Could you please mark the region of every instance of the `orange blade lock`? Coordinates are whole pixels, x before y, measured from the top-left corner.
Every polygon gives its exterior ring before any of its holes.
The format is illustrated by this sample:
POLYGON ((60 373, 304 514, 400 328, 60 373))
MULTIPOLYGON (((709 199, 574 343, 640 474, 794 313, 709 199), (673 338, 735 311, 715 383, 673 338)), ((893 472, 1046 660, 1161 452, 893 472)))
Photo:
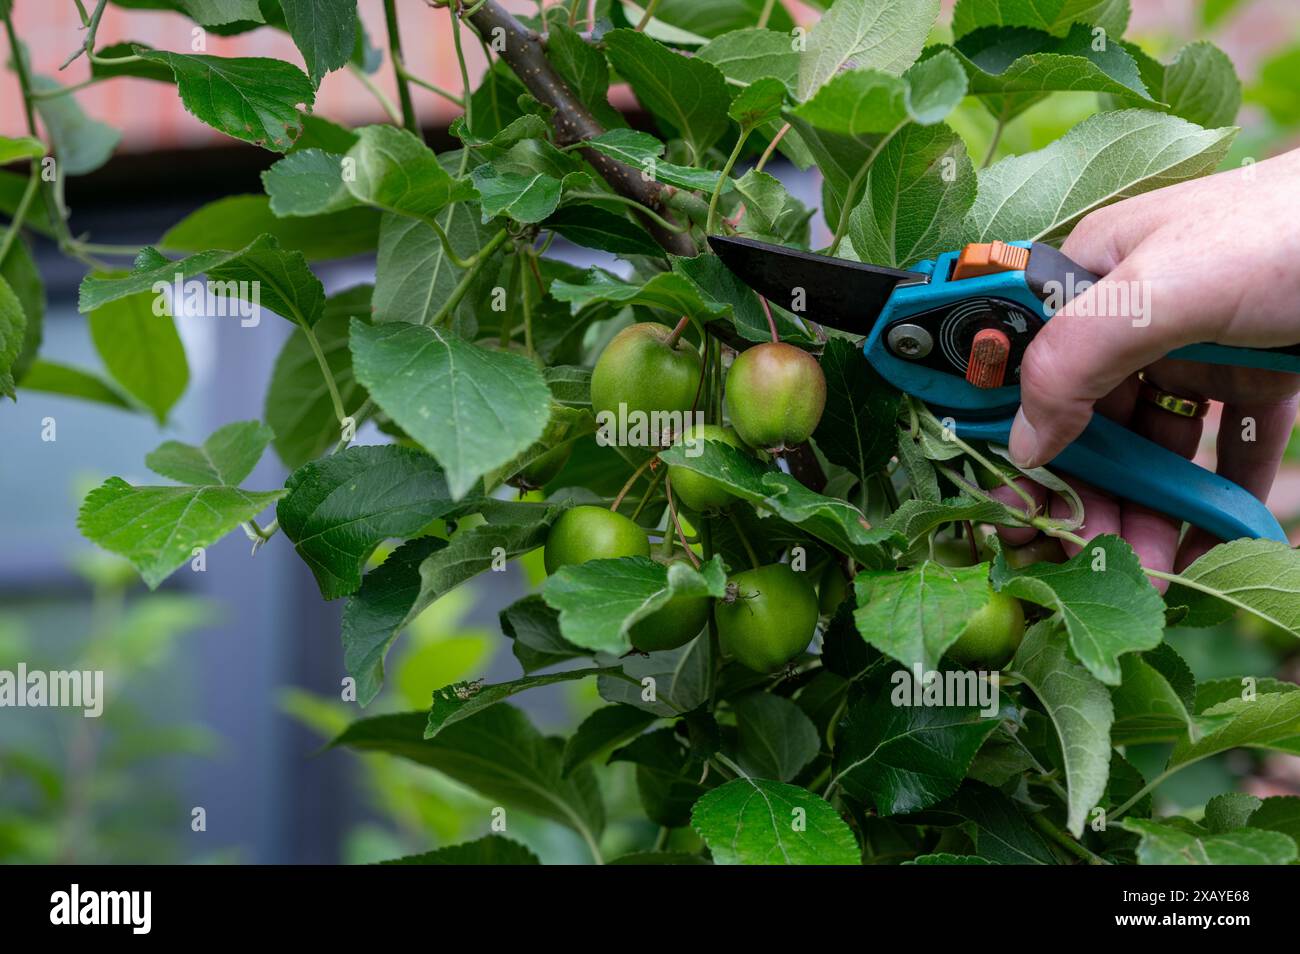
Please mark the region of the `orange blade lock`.
POLYGON ((978 388, 989 389, 1001 387, 1004 383, 1011 347, 1009 337, 998 328, 985 328, 976 333, 972 343, 966 379, 970 384, 978 388))

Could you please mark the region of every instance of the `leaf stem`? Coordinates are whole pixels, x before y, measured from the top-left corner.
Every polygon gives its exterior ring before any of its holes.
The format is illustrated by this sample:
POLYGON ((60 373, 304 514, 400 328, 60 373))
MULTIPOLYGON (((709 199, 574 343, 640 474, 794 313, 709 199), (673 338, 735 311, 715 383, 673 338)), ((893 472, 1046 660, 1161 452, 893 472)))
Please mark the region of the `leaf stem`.
POLYGON ((649 0, 641 18, 633 29, 638 32, 643 31, 653 16, 661 0, 649 0))
POLYGON ((313 328, 303 323, 302 329, 306 337, 326 383, 338 424, 342 428, 347 415, 333 375, 313 328))
POLYGON ((870 152, 865 162, 852 179, 845 195, 833 240, 826 254, 834 256, 847 231, 849 215, 854 207, 852 201, 867 174, 882 150, 906 124, 904 120, 882 138, 870 152))
MULTIPOLYGON (((463 86, 462 95, 465 131, 472 133, 473 128, 472 111, 472 89, 462 45, 461 30, 461 13, 463 9, 463 0, 456 0, 457 9, 450 11, 453 24, 453 42, 463 86)), ((468 167, 469 151, 467 147, 462 151, 459 175, 463 177, 468 167)))
POLYGON ((436 327, 444 321, 458 305, 468 290, 470 285, 483 265, 507 238, 507 231, 503 228, 497 232, 475 256, 458 283, 429 324, 436 327))
POLYGON ((618 202, 632 207, 665 230, 676 233, 686 233, 689 229, 689 225, 685 226, 674 224, 661 216, 648 206, 638 200, 615 193, 593 192, 583 192, 577 191, 567 193, 565 198, 618 202))
POLYGON ((762 172, 767 162, 774 152, 782 138, 788 133, 791 128, 791 123, 785 122, 765 148, 758 161, 752 170, 756 172, 762 172))
POLYGON ((1031 822, 1044 834, 1068 852, 1091 865, 1105 865, 1110 864, 1088 849, 1068 834, 1060 829, 1047 819, 1043 812, 1038 812, 1031 816, 1031 822))
POLYGON ((998 116, 993 134, 985 157, 981 165, 981 169, 988 168, 992 163, 996 154, 1007 121, 1004 113, 998 116))
POLYGON ((107 0, 98 0, 97 5, 87 21, 85 21, 87 31, 83 44, 68 57, 59 67, 60 72, 66 68, 84 53, 93 60, 93 48, 95 43, 97 30, 101 19, 107 5, 107 0))
POLYGON ((756 24, 756 29, 762 29, 766 28, 769 21, 775 5, 775 0, 766 0, 756 24))
POLYGON ((770 304, 765 296, 759 295, 760 302, 764 312, 769 328, 772 343, 781 343, 770 304))
POLYGON ((464 108, 464 100, 459 96, 448 90, 442 88, 409 71, 401 60, 395 60, 395 68, 400 76, 412 83, 437 95, 449 101, 459 107, 464 108))
POLYGON ((395 104, 373 81, 364 71, 354 63, 348 63, 347 67, 349 71, 372 94, 394 125, 402 125, 403 119, 395 104))
POLYGON ((757 569, 761 565, 755 551, 750 542, 734 509, 729 508, 727 511, 729 517, 747 555, 751 563, 752 568, 757 569))
POLYGON ((20 232, 31 203, 40 185, 39 177, 34 170, 29 175, 27 184, 0 243, 0 267, 2 267, 9 251, 20 232))
POLYGON ((677 513, 671 489, 671 477, 665 479, 665 485, 667 500, 667 504, 671 520, 681 541, 688 558, 694 568, 699 571, 701 565, 700 561, 688 544, 677 513))
POLYGON ((613 512, 617 511, 622 502, 637 480, 644 472, 658 458, 651 456, 636 468, 612 502, 609 509, 613 512))
POLYGON ((420 132, 418 118, 414 107, 407 75, 402 67, 402 50, 400 32, 395 0, 384 0, 384 9, 390 57, 394 65, 395 78, 401 110, 402 123, 405 128, 418 136, 420 132))
POLYGON ((706 221, 706 231, 710 234, 715 234, 715 222, 717 208, 723 188, 751 130, 746 127, 742 127, 736 143, 728 157, 711 194, 706 221))

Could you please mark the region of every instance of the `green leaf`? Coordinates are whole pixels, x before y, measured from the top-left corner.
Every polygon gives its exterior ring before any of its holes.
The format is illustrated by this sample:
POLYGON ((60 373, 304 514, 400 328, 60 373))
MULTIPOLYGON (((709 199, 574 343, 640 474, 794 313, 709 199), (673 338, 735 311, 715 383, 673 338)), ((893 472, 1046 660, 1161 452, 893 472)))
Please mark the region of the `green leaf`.
POLYGON ((526 674, 560 662, 591 654, 567 642, 560 633, 558 612, 547 606, 539 595, 533 594, 513 603, 498 615, 503 633, 513 641, 512 650, 526 674))
POLYGON ((755 692, 743 696, 730 703, 736 715, 738 738, 737 760, 745 770, 757 776, 785 782, 792 781, 820 751, 820 741, 816 727, 799 706, 783 697, 763 692, 755 692))
POLYGON ((542 223, 543 228, 554 231, 575 244, 623 256, 638 255, 661 257, 664 252, 644 227, 624 216, 593 205, 560 207, 542 223))
POLYGON ((676 717, 695 710, 709 699, 714 685, 714 659, 709 640, 698 638, 675 650, 631 655, 620 661, 627 679, 608 676, 598 678, 598 690, 601 697, 608 702, 629 705, 658 716, 676 717))
POLYGON ((7 281, 0 276, 0 394, 16 400, 15 382, 12 371, 22 349, 27 324, 27 320, 20 302, 7 281))
POLYGON ((275 502, 285 491, 252 492, 225 486, 194 487, 146 486, 135 487, 113 476, 87 496, 80 510, 78 525, 84 535, 93 542, 132 561, 151 590, 157 587, 166 577, 192 557, 194 549, 207 547, 275 502))
POLYGON ((163 422, 189 383, 189 369, 185 352, 170 313, 156 314, 154 308, 160 297, 150 291, 106 302, 88 314, 89 330, 96 349, 113 380, 129 395, 150 410, 159 423, 163 422))
POLYGON ((174 73, 182 103, 191 114, 226 135, 278 152, 285 152, 303 130, 297 106, 302 104, 309 108, 314 104, 314 87, 306 75, 288 63, 270 58, 229 58, 155 50, 137 46, 134 52, 146 60, 167 65, 174 73))
POLYGON ((660 451, 660 459, 669 465, 680 466, 713 479, 763 512, 770 512, 852 557, 865 567, 880 569, 892 563, 890 548, 900 540, 893 532, 870 528, 859 510, 843 500, 814 493, 788 474, 767 468, 755 459, 723 443, 706 441, 699 456, 689 456, 682 444, 660 451))
POLYGON ((1199 737, 1200 730, 1184 699, 1161 671, 1152 665, 1141 654, 1126 654, 1120 658, 1122 682, 1110 691, 1116 717, 1110 738, 1115 745, 1124 745, 1174 741, 1188 736, 1199 737))
POLYGON ((777 78, 792 94, 796 88, 800 57, 789 34, 769 29, 745 28, 722 34, 695 52, 696 58, 711 63, 718 68, 727 79, 749 84, 766 77, 777 78))
POLYGON ((1005 123, 1051 91, 1092 91, 1134 97, 1146 103, 1150 98, 1159 99, 1159 90, 1148 91, 1134 58, 1119 42, 1107 42, 1098 49, 1090 26, 1078 23, 1062 38, 1040 30, 1018 27, 983 27, 960 38, 953 47, 967 74, 972 95, 989 98, 988 108, 1005 123))
POLYGON ((446 171, 436 155, 417 137, 408 131, 387 125, 373 125, 355 130, 359 138, 346 157, 354 163, 354 176, 345 182, 347 189, 358 201, 392 212, 418 219, 427 219, 451 203, 471 198, 475 195, 469 180, 455 178, 446 171))
POLYGON ((581 722, 566 744, 563 761, 563 770, 566 775, 602 752, 638 736, 657 720, 654 715, 633 707, 624 705, 608 705, 595 710, 581 722))
POLYGON ((563 186, 562 181, 540 172, 528 174, 501 172, 488 162, 472 170, 471 177, 480 197, 483 218, 485 222, 499 215, 504 215, 520 223, 534 224, 548 217, 558 207, 563 186))
POLYGON ((550 293, 556 300, 569 303, 574 315, 590 305, 603 303, 630 304, 656 308, 677 316, 688 315, 704 321, 726 314, 727 305, 711 300, 706 300, 694 284, 683 276, 665 272, 657 273, 644 283, 626 282, 602 269, 592 267, 584 274, 582 283, 574 283, 559 278, 551 284, 550 293))
POLYGON ((45 288, 26 241, 17 235, 0 265, 0 279, 6 281, 19 302, 25 321, 21 345, 10 372, 16 382, 25 383, 25 378, 36 359, 44 334, 45 288))
POLYGON ((964 497, 953 497, 935 501, 917 498, 906 500, 885 522, 882 527, 899 532, 906 541, 904 549, 909 550, 928 537, 933 530, 945 524, 962 521, 1016 525, 1009 517, 1013 511, 996 501, 988 501, 964 497))
POLYGON ((962 785, 956 796, 933 811, 948 810, 957 816, 958 824, 970 834, 979 856, 998 864, 1057 864, 1056 860, 1047 844, 1016 807, 1016 803, 1000 792, 985 785, 968 781, 962 785))
POLYGON ((714 557, 699 571, 680 561, 667 567, 643 556, 589 561, 560 568, 543 583, 541 593, 547 604, 560 612, 560 628, 565 638, 574 645, 585 649, 622 655, 632 648, 628 633, 634 624, 666 606, 675 599, 703 596, 719 598, 725 595, 726 575, 719 558, 714 557))
POLYGON ((1166 599, 1170 606, 1188 605, 1190 610, 1188 625, 1199 625, 1196 618, 1206 616, 1221 618, 1219 611, 1225 606, 1244 610, 1295 635, 1300 635, 1300 554, 1284 542, 1242 539, 1219 545, 1202 556, 1180 574, 1182 582, 1171 587, 1166 599))
POLYGON ((741 126, 742 131, 748 131, 779 118, 786 93, 784 85, 778 79, 767 77, 755 81, 741 90, 736 96, 728 109, 728 115, 741 126))
POLYGON ((1249 817, 1249 827, 1279 832, 1287 835, 1300 844, 1300 797, 1288 796, 1276 796, 1263 799, 1261 806, 1249 817))
POLYGON ((26 390, 78 398, 132 411, 133 406, 113 385, 94 374, 75 367, 37 359, 22 379, 20 387, 26 390))
POLYGON ((977 197, 966 220, 966 241, 989 241, 998 236, 1014 235, 1021 239, 1059 243, 1082 217, 1094 210, 1120 200, 1212 172, 1223 157, 1236 130, 1232 128, 1206 130, 1176 117, 1152 111, 1135 109, 1095 114, 1043 149, 1004 160, 980 172, 977 197))
POLYGON ((179 6, 195 21, 205 26, 220 26, 245 21, 256 23, 266 22, 259 6, 258 0, 178 0, 179 6))
POLYGON ((1225 126, 1234 123, 1242 101, 1242 87, 1230 58, 1216 46, 1206 41, 1199 41, 1184 46, 1169 65, 1162 68, 1155 64, 1153 80, 1158 77, 1159 85, 1152 89, 1153 98, 1168 105, 1169 112, 1205 127, 1225 126))
POLYGON ((427 556, 447 546, 446 541, 433 537, 421 537, 407 542, 399 547, 378 567, 366 574, 357 593, 347 602, 342 615, 342 640, 346 671, 355 678, 358 705, 367 706, 378 694, 384 682, 384 660, 388 650, 406 623, 421 589, 420 566, 427 556))
POLYGON ((375 403, 443 466, 453 499, 460 500, 482 474, 511 460, 541 436, 550 417, 550 392, 536 366, 522 355, 485 350, 443 330, 397 322, 369 326, 354 319, 350 328, 355 376, 368 390, 375 403))
POLYGON ((804 204, 790 194, 779 180, 767 173, 751 169, 735 182, 735 191, 744 203, 744 211, 738 224, 738 232, 749 237, 772 240, 787 244, 807 244, 807 223, 812 213, 804 204))
POLYGON ((494 565, 499 558, 508 560, 542 546, 558 509, 551 509, 532 523, 502 526, 487 524, 457 531, 449 542, 431 537, 418 538, 402 545, 380 566, 366 575, 358 592, 348 602, 343 610, 342 626, 345 666, 357 680, 358 703, 365 706, 377 695, 384 678, 383 659, 400 632, 441 596, 494 565))
POLYGON ((1203 821, 1203 825, 1213 834, 1221 834, 1246 827, 1251 816, 1263 803, 1261 799, 1249 794, 1233 792, 1219 795, 1212 798, 1206 804, 1203 821))
POLYGON ((236 195, 216 200, 192 213, 164 234, 157 247, 165 251, 179 253, 201 252, 213 249, 240 250, 264 234, 272 236, 282 248, 300 251, 309 261, 346 257, 375 251, 378 242, 380 216, 375 210, 359 207, 328 214, 294 218, 279 218, 271 211, 269 198, 264 195, 236 195))
POLYGON ((900 401, 899 392, 885 381, 863 357, 859 346, 845 339, 835 338, 827 342, 820 362, 827 381, 826 409, 814 433, 817 446, 830 462, 849 468, 861 481, 886 466, 893 458, 897 445, 897 419, 900 401))
POLYGON ((417 533, 431 521, 450 512, 454 505, 440 470, 430 457, 413 450, 393 445, 351 447, 298 468, 286 482, 287 493, 276 506, 280 526, 315 577, 325 600, 353 593, 361 586, 362 569, 377 546, 386 539, 407 537, 417 533))
POLYGON ((483 686, 480 682, 461 682, 435 690, 424 734, 425 739, 432 739, 449 726, 468 718, 516 694, 534 688, 596 676, 609 670, 599 668, 569 670, 558 673, 528 676, 508 682, 483 686))
POLYGON ((1137 852, 1138 863, 1145 865, 1282 865, 1297 859, 1297 847, 1295 841, 1280 832, 1248 829, 1216 834, 1146 819, 1126 818, 1121 823, 1122 827, 1141 836, 1137 852))
POLYGON ((967 93, 966 75, 954 55, 942 52, 914 65, 901 77, 867 69, 841 74, 821 89, 814 98, 786 115, 817 162, 824 177, 823 196, 829 221, 837 221, 844 206, 855 206, 863 193, 866 177, 875 156, 908 121, 928 126, 941 122, 967 93))
POLYGON ((636 782, 638 794, 646 816, 651 822, 666 828, 684 827, 690 822, 691 808, 705 791, 700 781, 704 774, 704 762, 681 743, 673 729, 665 728, 638 737, 629 744, 611 754, 609 762, 633 762, 636 766, 636 782))
POLYGON ((1127 26, 1130 14, 1128 0, 958 0, 953 16, 953 32, 960 37, 980 27, 992 25, 1029 27, 1053 33, 1064 33, 1076 22, 1101 26, 1110 36, 1118 38, 1127 26))
POLYGON ((941 852, 918 856, 902 863, 906 865, 956 865, 960 866, 971 865, 991 865, 996 863, 975 855, 958 855, 941 852))
MULTIPOLYGON (((294 333, 286 340, 273 369, 264 404, 263 417, 275 434, 274 449, 287 467, 294 469, 322 455, 339 441, 340 430, 325 377, 306 334, 294 333)), ((312 329, 346 411, 355 414, 365 398, 365 390, 354 380, 349 346, 349 320, 352 315, 368 314, 370 286, 359 286, 327 300, 324 314, 312 329)))
MULTIPOLYGON (((375 322, 402 321, 427 325, 438 313, 465 273, 447 256, 444 245, 431 226, 422 221, 393 214, 384 214, 380 231, 374 301, 375 322)), ((495 227, 481 224, 477 203, 461 202, 444 209, 437 217, 456 255, 466 259, 485 245, 495 227)), ((485 268, 480 273, 480 281, 471 287, 454 313, 459 327, 474 319, 476 303, 483 300, 483 290, 495 282, 495 273, 485 268)))
POLYGON ((46 153, 45 144, 38 139, 28 136, 13 138, 5 136, 0 136, 0 166, 7 165, 25 159, 37 159, 43 157, 46 153))
POLYGON ((604 34, 603 40, 608 58, 621 77, 630 84, 639 101, 653 114, 685 140, 696 164, 702 164, 706 152, 727 130, 727 110, 730 99, 722 72, 706 61, 682 56, 642 33, 627 29, 615 29, 604 34))
POLYGON ((853 584, 859 605, 854 615, 857 630, 869 644, 908 667, 919 666, 926 671, 935 670, 941 656, 957 640, 970 616, 985 606, 989 598, 987 563, 958 569, 927 560, 918 566, 901 572, 890 570, 867 570, 857 576, 853 584))
MULTIPOLYGON (((770 340, 771 332, 761 304, 755 292, 746 285, 714 255, 699 255, 691 258, 671 257, 673 272, 687 277, 707 309, 703 321, 717 320, 728 315, 737 332, 746 340, 762 342, 770 340)), ((784 310, 777 307, 772 310, 779 337, 784 341, 812 341, 807 332, 792 320, 784 310)))
POLYGON ((501 835, 488 835, 474 841, 446 847, 423 853, 380 862, 385 865, 449 865, 453 866, 482 865, 500 866, 505 865, 540 865, 540 861, 530 849, 501 835))
POLYGON ((939 0, 916 0, 910 3, 882 3, 877 0, 841 0, 834 4, 810 30, 799 69, 797 98, 807 100, 849 65, 899 75, 916 60, 939 12, 939 0))
POLYGON ((880 815, 892 815, 917 811, 936 804, 955 793, 981 746, 999 722, 982 714, 974 705, 912 705, 913 676, 903 670, 894 670, 892 692, 881 686, 877 692, 852 704, 837 731, 832 780, 857 800, 873 804, 880 815))
POLYGON ((1094 538, 1079 554, 1063 564, 1036 563, 1017 571, 1010 570, 1001 554, 992 566, 991 581, 996 590, 1059 611, 1067 629, 1075 656, 1094 676, 1107 685, 1119 685, 1121 677, 1119 658, 1123 653, 1151 649, 1163 640, 1164 604, 1147 579, 1131 547, 1117 536, 1105 535, 1094 538))
MULTIPOLYGON (((647 29, 653 31, 661 25, 668 25, 680 33, 693 34, 697 37, 713 37, 754 23, 766 7, 763 0, 710 0, 706 3, 700 3, 695 0, 661 0, 654 6, 653 19, 647 29)), ((795 25, 789 13, 778 3, 768 10, 769 22, 775 30, 789 30, 795 25)), ((632 22, 636 22, 637 17, 631 17, 632 22)), ((633 4, 642 8, 645 4, 633 4)), ((624 6, 625 12, 631 8, 624 6)))
POLYGON ((1060 743, 1065 770, 1067 793, 1067 827, 1076 838, 1081 837, 1089 812, 1101 801, 1106 790, 1111 754, 1111 727, 1114 717, 1111 699, 1105 687, 1069 657, 1065 636, 1055 622, 1044 620, 1029 629, 1010 666, 1032 690, 1055 727, 1060 743))
POLYGON ((342 156, 315 148, 298 149, 284 157, 262 173, 262 180, 269 199, 271 211, 277 216, 310 216, 334 212, 356 205, 342 178, 342 156))
POLYGON ((225 425, 213 432, 200 447, 173 440, 166 441, 145 457, 146 466, 160 475, 182 483, 198 486, 221 486, 238 487, 251 473, 273 437, 271 430, 259 421, 241 421, 225 425))
POLYGON ((432 740, 422 737, 428 719, 425 712, 410 712, 367 719, 353 724, 330 745, 393 754, 432 768, 507 807, 552 820, 578 831, 593 846, 604 825, 604 810, 594 775, 586 767, 565 778, 561 770, 562 746, 558 739, 544 737, 521 711, 506 703, 483 710, 448 728, 432 740))
MULTIPOLYGON (((664 146, 657 138, 647 133, 626 129, 613 129, 586 141, 586 146, 617 160, 638 168, 647 179, 686 189, 711 193, 722 175, 717 171, 673 164, 659 158, 664 152, 664 146)), ((729 178, 723 185, 724 194, 732 188, 729 178)))
POLYGON ((1279 748, 1279 743, 1287 743, 1300 733, 1300 692, 1267 692, 1248 699, 1236 698, 1211 706, 1199 714, 1212 721, 1215 727, 1196 742, 1184 740, 1177 743, 1170 755, 1166 773, 1228 749, 1243 747, 1263 749, 1279 748))
POLYGON ((34 108, 44 127, 52 145, 52 151, 59 163, 61 174, 67 176, 84 175, 101 167, 110 159, 121 138, 120 131, 85 114, 72 94, 58 94, 65 87, 50 78, 33 74, 30 79, 32 93, 39 94, 34 100, 34 108))
POLYGON ((347 64, 356 44, 359 25, 356 0, 280 0, 287 28, 306 63, 311 81, 317 86, 326 73, 336 70, 347 64))
MULTIPOLYGON (((323 287, 308 266, 302 253, 281 249, 273 236, 263 235, 239 251, 217 250, 202 252, 177 261, 167 260, 150 248, 137 259, 136 267, 118 277, 87 276, 81 283, 79 305, 81 312, 93 311, 110 302, 148 291, 155 294, 206 272, 210 283, 224 283, 221 289, 224 297, 246 301, 250 307, 249 317, 239 319, 256 324, 260 319, 257 309, 264 306, 301 326, 310 327, 321 315, 325 302, 323 287)), ((172 301, 173 310, 186 303, 172 301)))
POLYGON ((691 825, 708 847, 717 864, 821 864, 857 865, 861 863, 860 851, 851 831, 828 802, 803 788, 767 779, 739 778, 722 785, 700 798, 692 810, 691 825))
POLYGON ((559 18, 548 22, 546 52, 547 58, 579 100, 591 111, 599 123, 607 129, 625 126, 626 121, 619 112, 610 106, 607 97, 610 81, 608 64, 597 48, 559 18))
POLYGON ((868 173, 863 201, 852 211, 849 221, 849 235, 859 260, 877 265, 904 268, 960 245, 964 218, 976 198, 976 177, 963 141, 944 125, 926 127, 914 124, 904 127, 879 154, 868 173))

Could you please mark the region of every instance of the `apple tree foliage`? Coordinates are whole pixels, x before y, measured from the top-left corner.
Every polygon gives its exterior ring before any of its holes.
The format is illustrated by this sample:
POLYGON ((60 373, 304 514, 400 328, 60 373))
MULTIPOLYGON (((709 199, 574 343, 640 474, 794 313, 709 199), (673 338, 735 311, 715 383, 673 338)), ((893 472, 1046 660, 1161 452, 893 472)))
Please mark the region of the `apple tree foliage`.
MULTIPOLYGON (((1300 693, 1291 683, 1229 679, 1200 683, 1164 638, 1169 626, 1207 626, 1241 610, 1300 635, 1300 559, 1285 545, 1244 539, 1219 546, 1182 573, 1162 600, 1124 540, 1101 536, 1064 563, 1010 560, 988 528, 1029 525, 1067 540, 1080 524, 993 501, 977 477, 1011 467, 990 449, 949 439, 940 420, 875 377, 851 340, 762 301, 728 274, 704 243, 710 231, 809 248, 814 213, 825 219, 829 253, 901 268, 974 239, 1060 241, 1088 212, 1119 199, 1215 171, 1232 140, 1241 91, 1230 61, 1209 43, 1194 43, 1165 64, 1124 39, 1128 0, 958 0, 950 28, 936 25, 940 0, 839 0, 802 26, 775 0, 599 0, 508 11, 495 0, 419 5, 426 29, 451 30, 466 88, 440 93, 462 107, 435 151, 421 134, 412 105, 422 63, 404 63, 386 92, 370 74, 401 54, 392 1, 379 50, 349 0, 159 0, 211 32, 287 31, 302 62, 96 42, 101 0, 75 43, 97 83, 129 76, 171 86, 193 119, 269 153, 262 193, 222 197, 174 225, 124 267, 68 228, 62 182, 103 165, 120 138, 53 78, 32 72, 7 0, 0 0, 31 136, 0 140, 0 202, 10 221, 0 245, 0 393, 20 401, 65 394, 166 420, 189 378, 173 318, 155 313, 155 283, 197 278, 260 291, 260 305, 294 326, 267 384, 264 418, 162 443, 143 462, 157 477, 138 484, 113 475, 86 496, 77 522, 89 540, 128 559, 154 588, 226 534, 244 532, 258 545, 294 547, 328 600, 342 600, 342 664, 363 707, 382 690, 385 656, 407 625, 443 594, 539 548, 566 507, 618 503, 660 546, 689 545, 693 566, 626 557, 566 567, 499 615, 522 672, 513 682, 429 687, 429 710, 359 717, 334 744, 421 763, 508 807, 572 828, 600 861, 607 817, 597 765, 632 763, 647 837, 628 861, 743 863, 1286 863, 1297 859, 1298 800, 1222 794, 1196 819, 1152 816, 1152 789, 1180 769, 1232 748, 1300 752, 1300 693), (829 399, 812 440, 774 462, 710 441, 702 454, 603 446, 594 439, 590 371, 612 333, 631 322, 685 320, 685 339, 702 357, 698 407, 713 424, 729 413, 722 382, 733 356, 774 334, 820 360, 829 399), (775 675, 752 672, 722 653, 714 621, 678 650, 633 652, 631 627, 679 598, 725 599, 727 574, 783 559, 820 585, 822 608, 806 649, 775 675), (1004 671, 996 704, 897 705, 899 670, 958 672, 944 656, 993 589, 1020 599, 1031 625, 1004 671), (981 164, 946 120, 964 100, 985 108, 1000 129, 1042 99, 1065 91, 1095 93, 1100 109, 1043 148, 981 164), (72 366, 40 351, 43 290, 28 244, 45 235, 87 269, 78 296, 103 372, 72 366), (544 734, 513 701, 537 686, 593 679, 604 703, 563 739, 544 734), (323 76, 351 70, 380 95, 392 122, 347 129, 312 111, 323 76), (677 513, 662 477, 668 463, 710 479, 733 498, 725 513, 677 513), (361 254, 375 257, 374 282, 327 295, 317 263, 361 254), (529 464, 567 446, 567 464, 526 497, 514 489, 529 464), (821 195, 811 209, 773 173, 792 166, 820 171, 821 195), (254 466, 268 450, 290 471, 283 487, 247 485, 254 466), (1154 743, 1168 747, 1164 767, 1140 773, 1125 751, 1154 743), (581 269, 554 253, 564 245, 602 252, 614 265, 581 269), (630 126, 609 91, 625 84, 646 120, 630 126), (471 76, 463 51, 482 47, 490 65, 471 76)), ((406 861, 527 862, 531 854, 496 837, 406 861)))

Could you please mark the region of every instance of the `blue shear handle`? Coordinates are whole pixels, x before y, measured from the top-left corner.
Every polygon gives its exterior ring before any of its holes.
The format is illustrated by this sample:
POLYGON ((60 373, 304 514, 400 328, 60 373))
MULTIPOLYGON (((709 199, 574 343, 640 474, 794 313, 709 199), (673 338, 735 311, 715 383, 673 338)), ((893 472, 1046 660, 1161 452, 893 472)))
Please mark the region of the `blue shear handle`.
MULTIPOLYGON (((1094 414, 1086 430, 1051 462, 1050 466, 1086 481, 1096 487, 1187 522, 1224 540, 1248 537, 1288 542, 1282 527, 1267 507, 1242 487, 1099 415, 1094 414)), ((955 426, 958 437, 990 441, 1005 445, 1009 440, 1012 418, 979 421, 958 421, 955 426)))

